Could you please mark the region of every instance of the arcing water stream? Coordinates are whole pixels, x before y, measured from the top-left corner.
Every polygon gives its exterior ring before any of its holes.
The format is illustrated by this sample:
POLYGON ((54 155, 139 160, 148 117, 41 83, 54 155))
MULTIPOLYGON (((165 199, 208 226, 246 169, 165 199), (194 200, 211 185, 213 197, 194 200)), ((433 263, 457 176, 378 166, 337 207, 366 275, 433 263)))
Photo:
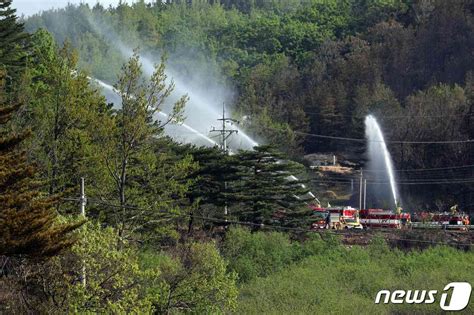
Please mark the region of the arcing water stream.
MULTIPOLYGON (((184 134, 198 134, 201 140, 206 140, 207 145, 214 145, 215 141, 205 135, 210 131, 212 126, 216 125, 222 114, 221 110, 224 103, 230 103, 230 92, 224 85, 215 83, 219 81, 215 78, 209 78, 197 71, 195 81, 200 82, 197 85, 188 77, 177 72, 172 69, 171 65, 167 64, 165 71, 167 85, 174 83, 174 89, 163 108, 161 108, 162 116, 170 113, 175 102, 184 95, 188 95, 189 99, 186 105, 184 114, 185 122, 181 127, 169 124, 166 129, 165 132, 178 142, 190 142, 188 137, 184 134)), ((94 31, 105 40, 121 54, 124 60, 128 60, 134 53, 133 49, 123 41, 121 37, 107 24, 96 20, 92 16, 86 15, 85 17, 94 31)), ((242 130, 234 125, 232 129, 237 129, 238 133, 233 135, 232 143, 229 143, 229 147, 235 151, 242 149, 250 150, 259 144, 242 130)), ((155 64, 154 60, 161 60, 155 55, 151 58, 147 58, 147 56, 139 55, 144 76, 150 78, 155 71, 155 64)), ((100 84, 105 88, 104 84, 100 84)))
MULTIPOLYGON (((210 92, 206 87, 197 88, 179 75, 170 68, 166 67, 166 84, 174 83, 174 89, 170 96, 168 101, 157 115, 167 118, 169 113, 172 109, 173 103, 179 99, 182 95, 186 95, 190 98, 186 105, 184 114, 185 122, 181 124, 169 124, 165 126, 165 133, 178 142, 210 146, 215 146, 219 145, 210 137, 204 134, 210 131, 211 126, 215 125, 222 116, 220 109, 222 108, 228 94, 223 86, 218 86, 214 91, 210 92), (207 130, 205 133, 201 130, 207 130)), ((107 33, 88 16, 89 22, 95 31, 114 44, 113 46, 117 48, 126 60, 134 54, 133 50, 122 42, 117 34, 111 29, 106 27, 107 33)), ((236 126, 231 127, 238 131, 233 136, 233 141, 228 144, 229 152, 236 151, 240 149, 251 150, 259 144, 249 136, 242 130, 236 126)), ((121 106, 121 101, 119 93, 111 85, 96 79, 92 79, 101 86, 108 101, 113 103, 117 106, 121 106)), ((155 70, 155 64, 149 59, 140 55, 140 59, 145 77, 151 77, 155 70)), ((315 200, 319 202, 315 196, 309 191, 306 195, 294 197, 305 199, 315 200)), ((298 180, 294 175, 288 177, 289 182, 298 180)), ((207 78, 202 78, 203 83, 209 83, 207 78)))
MULTIPOLYGON (((168 135, 174 139, 179 142, 214 146, 218 146, 217 142, 195 129, 184 123, 181 124, 169 124, 165 127, 165 131, 168 135)), ((102 89, 104 95, 108 101, 112 103, 116 106, 120 106, 121 102, 120 96, 118 91, 112 86, 100 80, 92 78, 88 78, 97 83, 102 89)), ((168 118, 168 114, 162 112, 157 113, 166 119, 168 118)))
MULTIPOLYGON (((386 145, 382 131, 375 117, 368 115, 365 120, 365 125, 366 129, 365 131, 368 144, 368 156, 369 160, 367 166, 368 172, 372 171, 377 180, 388 180, 390 184, 391 193, 395 207, 397 207, 399 202, 396 185, 392 160, 386 145), (381 170, 385 171, 381 174, 379 171, 381 170)), ((376 189, 383 190, 383 184, 374 188, 376 189)), ((383 192, 379 192, 379 195, 383 195, 383 192)))
MULTIPOLYGON (((220 95, 210 98, 209 95, 203 95, 201 91, 197 91, 191 86, 187 84, 175 73, 171 69, 166 71, 168 78, 166 83, 169 84, 173 81, 175 88, 170 97, 170 102, 164 106, 162 113, 164 113, 171 110, 171 104, 183 95, 187 94, 189 98, 185 108, 185 114, 186 120, 184 126, 190 127, 196 130, 210 130, 209 128, 217 123, 222 114, 220 109, 225 101, 224 96, 220 95)), ((233 136, 233 142, 228 145, 235 151, 242 149, 250 150, 259 144, 251 138, 242 130, 236 126, 232 128, 238 130, 238 133, 233 136)), ((155 69, 154 64, 146 57, 140 56, 145 76, 151 77, 155 69)), ((127 48, 122 48, 122 52, 127 58, 131 56, 131 51, 127 51, 127 48)), ((206 137, 211 141, 216 142, 206 137)), ((175 135, 169 135, 173 137, 175 135)))
MULTIPOLYGON (((207 146, 218 146, 218 143, 209 137, 185 123, 179 124, 169 124, 165 126, 165 133, 177 141, 183 143, 188 143, 207 146)), ((117 106, 121 105, 120 93, 112 86, 100 80, 89 77, 90 80, 96 82, 102 89, 103 93, 107 100, 117 106)), ((299 199, 319 201, 312 192, 308 192, 305 196, 294 196, 299 199)), ((238 132, 242 135, 243 133, 243 140, 252 145, 252 148, 259 145, 245 134, 240 131, 238 132)), ((296 181, 299 179, 292 175, 288 177, 288 181, 296 181)), ((168 114, 162 112, 157 113, 166 119, 168 118, 168 114)), ((243 149, 242 142, 235 149, 243 149)), ((301 186, 305 189, 305 184, 301 186)))

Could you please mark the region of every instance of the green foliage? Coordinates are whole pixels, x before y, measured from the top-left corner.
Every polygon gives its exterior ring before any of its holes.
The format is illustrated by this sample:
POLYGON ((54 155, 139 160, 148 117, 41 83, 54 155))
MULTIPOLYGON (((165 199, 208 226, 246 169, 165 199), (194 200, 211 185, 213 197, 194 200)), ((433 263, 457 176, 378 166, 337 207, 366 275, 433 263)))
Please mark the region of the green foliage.
MULTIPOLYGON (((310 133, 340 137, 363 138, 363 117, 371 112, 380 118, 386 116, 411 116, 407 96, 439 84, 458 85, 464 89, 469 89, 466 79, 473 70, 471 61, 473 22, 468 1, 458 1, 451 5, 443 0, 431 1, 379 0, 375 1, 315 0, 308 1, 288 0, 284 1, 225 1, 220 4, 209 1, 193 1, 191 5, 174 1, 169 4, 156 3, 147 7, 144 3, 129 5, 123 4, 116 8, 105 9, 98 6, 91 8, 84 5, 41 14, 27 20, 27 27, 30 31, 44 26, 61 42, 68 38, 80 52, 80 65, 90 69, 95 76, 112 82, 123 61, 112 40, 105 38, 97 29, 114 30, 125 44, 131 47, 141 46, 145 53, 167 52, 171 57, 169 61, 176 73, 192 80, 196 73, 235 85, 237 92, 235 111, 250 134, 265 143, 278 143, 280 149, 291 156, 301 152, 342 151, 361 155, 365 148, 356 143, 308 137, 301 133, 310 133)), ((390 146, 397 169, 410 169, 416 158, 400 146, 390 146)), ((382 121, 389 138, 414 140, 404 133, 406 128, 392 118, 382 121)), ((470 164, 468 160, 469 146, 461 147, 460 164, 470 164)), ((433 153, 423 158, 428 167, 436 167, 437 159, 433 153)), ((442 132, 434 128, 430 131, 429 138, 442 137, 442 132)), ((409 124, 419 123, 420 119, 406 119, 409 124)), ((460 121, 468 118, 465 112, 460 114, 460 121)), ((453 198, 463 196, 453 191, 453 198)))
POLYGON ((283 151, 295 156, 300 153, 298 149, 301 142, 302 137, 297 136, 293 131, 308 131, 307 120, 303 108, 301 89, 297 82, 301 79, 299 72, 289 58, 282 55, 277 55, 274 59, 258 65, 252 68, 243 80, 242 84, 244 88, 240 97, 240 103, 239 110, 243 117, 244 127, 248 130, 258 139, 265 139, 270 143, 274 144, 283 151), (288 102, 292 106, 286 106, 288 102))
POLYGON ((237 273, 240 282, 247 282, 258 277, 265 277, 281 270, 300 260, 313 255, 324 255, 328 249, 336 250, 340 247, 338 242, 330 242, 321 239, 319 235, 314 235, 310 234, 308 239, 302 243, 290 241, 288 234, 277 232, 252 232, 243 228, 232 228, 226 234, 225 240, 222 245, 222 253, 229 261, 229 268, 237 273))
MULTIPOLYGON (((314 76, 319 75, 310 63, 314 55, 325 57, 324 43, 361 32, 396 13, 405 12, 406 7, 402 1, 362 1, 350 2, 339 0, 324 1, 314 0, 310 1, 288 0, 284 1, 224 1, 221 5, 206 1, 192 2, 192 5, 174 1, 170 4, 155 3, 147 7, 143 2, 130 5, 124 3, 116 8, 105 9, 100 6, 90 8, 84 5, 76 7, 72 6, 54 12, 47 12, 29 19, 27 25, 29 31, 45 26, 60 43, 68 37, 79 51, 81 65, 92 72, 94 76, 112 82, 122 62, 118 49, 114 47, 114 42, 101 35, 100 28, 105 33, 117 33, 122 41, 130 47, 140 46, 147 52, 166 51, 171 57, 170 64, 177 73, 191 79, 198 73, 221 80, 230 79, 238 88, 239 92, 237 111, 248 118, 248 129, 257 137, 291 145, 281 148, 292 153, 301 143, 303 137, 295 135, 293 131, 308 132, 308 115, 303 111, 321 103, 321 99, 305 97, 306 92, 313 89, 314 76)), ((312 124, 319 125, 319 119, 313 119, 312 124)))
POLYGON ((12 128, 8 123, 12 120, 12 116, 18 112, 21 104, 7 104, 4 88, 4 74, 0 71, 0 256, 42 259, 55 255, 71 246, 74 242, 71 232, 75 230, 82 223, 61 224, 58 220, 58 216, 53 207, 58 196, 52 196, 48 198, 42 195, 35 177, 36 169, 27 160, 26 154, 21 148, 21 144, 30 134, 27 129, 12 133, 12 128))
POLYGON ((238 291, 235 283, 237 274, 227 272, 227 264, 220 255, 214 243, 191 243, 181 245, 174 249, 170 257, 166 258, 147 253, 142 261, 145 267, 157 266, 162 272, 159 278, 155 281, 155 285, 150 286, 148 292, 152 292, 156 298, 152 303, 158 313, 181 312, 204 313, 222 313, 235 310, 238 291))
POLYGON ((238 172, 238 158, 231 155, 224 155, 220 149, 216 147, 210 148, 200 147, 202 148, 191 148, 186 147, 178 149, 186 151, 183 154, 189 154, 198 165, 194 172, 189 174, 189 178, 196 179, 187 194, 189 199, 193 202, 197 202, 201 205, 211 205, 219 207, 225 206, 226 202, 232 202, 233 199, 231 195, 233 191, 229 185, 228 189, 225 188, 225 182, 231 183, 239 179, 238 172))
MULTIPOLYGON (((223 154, 218 148, 195 148, 185 146, 177 149, 179 155, 191 155, 198 165, 194 172, 189 173, 189 178, 196 178, 186 195, 189 199, 191 204, 197 204, 193 214, 221 219, 223 214, 222 209, 227 206, 231 215, 239 219, 259 224, 266 224, 270 223, 291 226, 307 226, 306 218, 311 213, 306 203, 308 189, 304 185, 305 181, 293 176, 304 175, 302 165, 285 159, 284 155, 270 146, 263 146, 255 147, 253 151, 240 151, 236 154, 228 155, 223 154), (276 211, 284 215, 279 217, 278 222, 273 218, 276 211)), ((194 220, 191 217, 190 231, 194 220)))
POLYGON ((60 314, 71 313, 151 313, 153 309, 152 302, 153 296, 146 293, 145 286, 154 281, 160 275, 160 271, 154 267, 142 269, 139 263, 139 252, 133 245, 120 242, 115 231, 111 228, 101 228, 98 224, 89 222, 81 228, 79 241, 75 244, 72 250, 50 260, 29 266, 23 270, 19 270, 15 276, 6 277, 0 281, 8 281, 13 290, 18 290, 12 296, 11 300, 6 303, 11 311, 23 313, 27 312, 60 314))
MULTIPOLYGON (((426 90, 417 92, 407 98, 404 112, 411 117, 418 117, 427 116, 427 118, 419 121, 412 118, 401 120, 397 123, 399 127, 393 132, 395 137, 400 138, 404 137, 415 140, 434 141, 449 141, 455 139, 469 139, 470 119, 472 108, 472 103, 468 97, 468 90, 456 85, 452 86, 441 84, 432 86, 426 90), (417 124, 416 131, 410 127, 417 124)), ((429 145, 417 147, 409 146, 402 147, 400 151, 395 151, 393 155, 403 168, 419 168, 442 167, 452 165, 452 161, 464 161, 463 164, 472 160, 472 144, 463 144, 455 143, 444 145, 442 150, 437 146, 429 145), (435 155, 437 159, 432 159, 435 155)), ((442 188, 443 192, 441 200, 432 200, 434 206, 441 210, 448 209, 458 201, 460 186, 448 185, 442 188)), ((418 187, 414 187, 410 189, 404 189, 400 192, 405 196, 414 198, 417 202, 424 199, 433 199, 433 190, 428 190, 418 187)), ((458 178, 458 173, 448 171, 442 176, 446 179, 458 178)), ((414 174, 406 174, 406 178, 412 179, 414 174)), ((465 186, 466 190, 473 187, 465 186)))
MULTIPOLYGON (((379 314, 408 313, 422 313, 441 314, 439 303, 429 304, 403 304, 375 305, 374 300, 377 292, 382 289, 394 290, 403 289, 408 290, 421 289, 442 291, 445 285, 451 282, 460 280, 470 282, 474 280, 469 270, 474 258, 472 252, 465 252, 445 247, 436 247, 421 251, 402 252, 388 248, 383 242, 377 241, 366 249, 356 246, 347 248, 343 247, 327 249, 266 278, 258 278, 242 285, 238 312, 247 314, 268 313, 331 313, 335 314, 346 313, 375 313, 379 314)), ((470 303, 465 311, 466 314, 471 313, 474 304, 470 303)))
POLYGON ((132 313, 149 314, 157 312, 162 313, 223 313, 235 310, 238 293, 236 285, 236 274, 227 272, 227 264, 219 254, 214 243, 189 243, 180 245, 166 252, 158 252, 153 249, 143 250, 120 239, 114 229, 101 227, 95 223, 88 223, 81 229, 79 242, 68 252, 51 260, 32 265, 18 271, 15 275, 0 276, 0 306, 7 305, 9 311, 22 313, 26 312, 62 314, 67 313, 132 313), (4 287, 11 286, 12 295, 7 296, 4 287))
POLYGON ((226 237, 222 247, 223 255, 229 259, 229 268, 238 274, 240 282, 245 282, 253 278, 267 276, 288 265, 293 261, 293 247, 289 240, 287 235, 275 232, 269 233, 257 232, 259 233, 252 233, 248 230, 241 228, 232 228, 226 233, 226 237))
MULTIPOLYGON (((50 34, 44 30, 39 30, 32 37, 32 54, 22 97, 27 102, 28 114, 21 117, 19 123, 33 127, 34 135, 28 142, 28 153, 37 163, 42 178, 48 185, 49 194, 61 193, 70 194, 72 185, 77 187, 80 177, 86 178, 87 194, 91 200, 105 200, 111 207, 99 207, 95 201, 88 208, 88 216, 99 218, 109 224, 117 227, 120 234, 127 230, 127 237, 137 237, 141 234, 143 240, 177 239, 177 234, 169 224, 170 220, 176 221, 187 210, 182 200, 193 180, 186 176, 196 167, 191 158, 184 155, 178 159, 169 149, 169 141, 161 138, 164 124, 179 122, 186 97, 175 102, 173 112, 167 121, 159 122, 154 116, 175 86, 165 84, 164 63, 158 64, 149 84, 144 82, 138 57, 133 58, 125 65, 117 86, 122 93, 123 108, 113 110, 93 86, 85 72, 77 70, 77 57, 67 42, 59 49, 50 34)), ((77 206, 69 202, 60 206, 61 213, 77 212, 77 206)))
MULTIPOLYGON (((21 123, 30 126, 33 130, 34 136, 28 144, 28 152, 38 165, 41 172, 41 176, 48 184, 48 192, 52 194, 65 191, 73 185, 77 185, 80 177, 88 177, 104 173, 99 164, 98 155, 100 145, 97 141, 97 130, 99 125, 109 125, 111 120, 111 113, 104 99, 97 90, 91 88, 88 76, 83 72, 77 70, 77 56, 67 42, 62 48, 58 48, 51 35, 46 30, 38 30, 32 37, 32 57, 28 59, 30 64, 27 74, 23 96, 27 105, 28 115, 21 117, 21 123)), ((99 178, 94 179, 103 185, 99 178)))
MULTIPOLYGON (((18 79, 21 75, 22 70, 24 70, 27 55, 25 49, 28 45, 28 34, 24 32, 23 25, 17 21, 17 16, 15 15, 16 9, 11 8, 11 0, 0 0, 0 71, 6 71, 10 79, 13 78, 18 79)), ((8 82, 10 85, 12 82, 8 82)))
POLYGON ((178 208, 173 205, 170 199, 176 200, 183 196, 191 182, 185 180, 187 173, 193 169, 193 162, 188 158, 168 164, 168 168, 162 167, 169 158, 160 152, 159 141, 165 125, 171 123, 177 123, 181 121, 187 96, 183 96, 172 104, 172 111, 165 121, 158 120, 156 116, 174 89, 174 84, 166 84, 165 63, 164 59, 157 65, 155 70, 148 82, 144 81, 139 57, 136 53, 123 67, 122 72, 115 87, 120 94, 122 107, 114 112, 114 117, 110 124, 103 124, 99 129, 99 140, 101 144, 100 159, 107 171, 106 175, 109 180, 110 186, 105 188, 110 200, 116 200, 117 207, 112 207, 109 212, 108 223, 114 223, 118 228, 119 233, 123 238, 134 237, 135 233, 145 230, 152 235, 157 231, 156 227, 168 219, 163 215, 181 214, 178 208))
POLYGON ((137 209, 128 208, 129 216, 135 216, 133 223, 129 226, 131 234, 140 235, 141 239, 150 242, 157 243, 161 242, 172 244, 176 242, 180 236, 176 228, 187 221, 187 215, 195 206, 193 201, 188 201, 187 196, 192 186, 196 183, 197 179, 188 175, 195 172, 199 168, 190 154, 182 156, 174 154, 170 148, 174 145, 169 139, 156 139, 150 146, 150 152, 141 154, 140 164, 132 169, 129 175, 129 183, 128 190, 130 201, 137 209))
POLYGON ((241 220, 251 222, 268 224, 275 212, 280 211, 284 214, 281 219, 283 225, 304 225, 304 219, 309 213, 304 197, 308 190, 304 185, 304 181, 295 178, 304 172, 302 165, 291 161, 285 160, 282 154, 270 146, 258 146, 252 151, 242 151, 238 154, 240 179, 236 184, 237 186, 236 193, 238 204, 232 211, 232 214, 236 216, 241 220))
POLYGON ((103 229, 99 226, 90 223, 82 230, 80 242, 73 248, 72 255, 77 257, 75 279, 69 289, 68 296, 68 312, 86 312, 101 313, 105 312, 122 313, 132 313, 136 312, 149 313, 153 310, 151 299, 144 291, 144 285, 160 276, 160 270, 156 268, 149 268, 145 270, 140 267, 138 251, 131 246, 117 246, 120 242, 115 231, 110 228, 103 229), (78 279, 82 278, 81 270, 85 270, 85 286, 78 279))
MULTIPOLYGON (((224 313, 236 310, 236 272, 242 285, 240 313, 438 313, 436 306, 375 306, 372 300, 379 289, 420 288, 439 289, 450 281, 473 280, 468 272, 473 258, 471 252, 463 253, 446 247, 406 253, 391 249, 378 237, 367 248, 341 246, 336 236, 311 234, 304 243, 292 242, 287 234, 229 229, 221 249, 229 265, 220 257, 214 243, 177 242, 188 217, 191 229, 193 215, 220 217, 226 204, 232 217, 256 223, 302 225, 309 209, 299 197, 306 191, 301 181, 287 179, 303 170, 300 165, 285 161, 287 155, 321 151, 363 152, 363 146, 303 137, 305 132, 340 137, 363 138, 362 119, 368 112, 381 117, 389 138, 414 140, 471 139, 473 20, 469 1, 340 0, 280 1, 227 0, 219 3, 212 1, 119 4, 117 8, 81 5, 42 13, 27 19, 28 30, 38 30, 32 37, 31 47, 7 0, 0 1, 0 73, 7 69, 7 91, 16 90, 4 99, 27 105, 12 125, 10 115, 17 110, 17 105, 0 107, 0 190, 0 211, 0 254, 42 256, 54 255, 72 243, 68 235, 74 224, 60 223, 51 206, 53 198, 43 199, 27 158, 38 164, 38 176, 48 184, 43 192, 68 194, 81 176, 87 178, 88 216, 98 218, 105 228, 90 224, 82 230, 81 241, 69 252, 41 264, 8 258, 7 271, 0 274, 0 302, 18 312, 179 313, 224 313), (192 81, 197 73, 236 86, 235 113, 242 118, 244 128, 260 140, 276 144, 285 156, 269 146, 224 157, 217 149, 178 148, 162 135, 164 124, 181 120, 186 97, 174 102, 174 110, 168 122, 158 122, 155 116, 175 86, 166 84, 164 58, 147 84, 144 80, 138 55, 125 62, 115 40, 122 40, 126 46, 141 47, 146 55, 167 51, 174 71, 192 81), (111 83, 118 77, 116 88, 120 91, 122 107, 112 109, 90 84, 88 75, 79 68, 111 83), (34 129, 31 139, 2 132, 30 127, 34 129), (151 249, 144 252, 134 245, 146 243, 151 249), (81 280, 83 265, 86 271, 86 287, 81 280), (443 121, 429 118, 442 115, 443 121), (19 142, 28 154, 20 152, 19 142), (407 117, 398 121, 388 117, 407 117)), ((471 164, 472 148, 465 144, 448 145, 443 153, 429 145, 419 149, 390 146, 397 169, 440 167, 450 163, 471 164)), ((466 196, 472 187, 444 189, 451 197, 466 196)), ((76 211, 76 205, 59 204, 57 210, 76 211)))

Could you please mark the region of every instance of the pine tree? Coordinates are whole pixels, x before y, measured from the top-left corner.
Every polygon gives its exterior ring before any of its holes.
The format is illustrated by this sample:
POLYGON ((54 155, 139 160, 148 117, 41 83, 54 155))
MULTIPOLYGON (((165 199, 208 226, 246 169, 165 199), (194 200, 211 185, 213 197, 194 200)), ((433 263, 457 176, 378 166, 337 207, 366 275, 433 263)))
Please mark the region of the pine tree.
POLYGON ((8 75, 12 76, 19 73, 18 70, 25 66, 27 54, 26 53, 26 45, 29 35, 24 32, 23 24, 17 22, 16 9, 10 8, 12 0, 0 0, 0 69, 3 69, 7 71, 8 75))
POLYGON ((166 84, 167 76, 165 72, 165 59, 155 66, 155 71, 149 79, 144 81, 141 62, 136 52, 123 67, 115 88, 120 92, 122 107, 117 111, 114 123, 109 130, 105 131, 103 139, 104 146, 102 154, 104 163, 107 167, 108 173, 113 182, 115 195, 120 206, 120 211, 113 211, 119 225, 118 232, 121 237, 136 230, 137 217, 144 218, 141 214, 132 213, 131 207, 140 203, 139 197, 132 184, 133 177, 142 171, 145 165, 150 165, 158 161, 153 161, 153 151, 151 145, 155 138, 162 135, 164 127, 169 123, 182 122, 184 107, 189 97, 183 96, 173 103, 172 109, 165 121, 158 120, 158 114, 174 89, 174 83, 166 84))
POLYGON ((281 153, 269 146, 256 147, 254 151, 244 151, 238 154, 238 158, 240 161, 240 173, 241 179, 238 187, 234 187, 234 197, 242 203, 230 212, 236 216, 241 220, 262 224, 273 224, 274 219, 276 214, 280 214, 278 217, 281 225, 292 226, 304 225, 305 218, 309 218, 308 208, 306 205, 306 197, 308 190, 302 181, 294 177, 302 172, 302 166, 297 163, 285 160, 281 153))
POLYGON ((81 224, 60 224, 53 206, 55 200, 51 198, 42 198, 35 181, 35 168, 27 162, 26 153, 19 148, 22 142, 29 134, 28 130, 18 134, 13 134, 8 131, 8 124, 11 120, 13 115, 19 108, 19 104, 11 105, 6 104, 6 97, 2 90, 5 81, 0 73, 0 213, 0 255, 7 256, 25 256, 33 258, 39 258, 53 256, 73 244, 74 240, 71 236, 71 232, 81 224))
MULTIPOLYGON (((36 162, 39 175, 49 184, 48 192, 52 195, 64 192, 72 186, 77 187, 77 181, 81 176, 87 179, 89 193, 92 188, 105 186, 102 181, 105 170, 99 166, 99 144, 96 140, 99 134, 97 126, 102 126, 110 124, 112 119, 112 112, 99 92, 91 86, 90 80, 84 72, 77 69, 77 55, 67 41, 61 48, 57 46, 51 34, 44 30, 39 30, 31 37, 32 55, 29 59, 27 90, 20 95, 25 99, 25 106, 28 110, 28 115, 24 115, 24 124, 30 126, 33 131, 28 153, 36 162)), ((78 210, 72 203, 60 208, 67 211, 69 206, 73 207, 72 211, 78 210)))
MULTIPOLYGON (((197 203, 200 216, 209 216, 215 218, 224 218, 224 207, 228 206, 229 216, 240 220, 260 224, 277 224, 285 226, 307 226, 306 221, 310 220, 311 212, 307 205, 311 198, 308 194, 308 190, 304 185, 304 181, 298 179, 293 175, 300 175, 303 169, 300 164, 286 160, 281 153, 271 146, 261 146, 252 151, 243 151, 231 156, 225 155, 217 148, 184 148, 186 154, 191 154, 199 166, 190 176, 196 179, 190 188, 187 195, 191 203, 197 203)), ((192 229, 193 220, 191 216, 189 229, 192 229)))
POLYGON ((187 197, 192 205, 197 205, 196 211, 192 211, 190 215, 189 226, 189 232, 191 232, 194 222, 193 216, 197 212, 204 216, 208 215, 214 218, 222 218, 224 214, 224 210, 225 206, 230 207, 239 202, 235 184, 239 179, 239 162, 235 155, 233 156, 225 155, 218 147, 208 148, 203 147, 197 148, 192 148, 184 147, 185 154, 190 154, 198 165, 194 172, 189 174, 189 179, 195 179, 187 193, 187 197))
POLYGON ((238 161, 235 156, 224 155, 219 148, 202 148, 193 148, 190 153, 199 166, 189 177, 197 179, 194 184, 188 195, 192 202, 198 201, 200 205, 213 205, 219 207, 223 207, 227 203, 235 202, 236 198, 232 196, 232 183, 238 179, 238 161), (228 190, 224 189, 226 181, 228 184, 228 190))

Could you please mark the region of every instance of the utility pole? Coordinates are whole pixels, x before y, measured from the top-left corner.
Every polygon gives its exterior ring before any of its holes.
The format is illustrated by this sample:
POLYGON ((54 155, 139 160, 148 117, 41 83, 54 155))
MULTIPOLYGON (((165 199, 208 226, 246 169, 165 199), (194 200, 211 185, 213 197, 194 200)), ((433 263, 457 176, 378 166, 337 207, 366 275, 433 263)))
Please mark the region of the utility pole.
POLYGON ((85 193, 85 179, 83 178, 81 178, 80 191, 80 211, 81 215, 85 218, 86 216, 85 211, 85 207, 87 203, 87 199, 85 193))
POLYGON ((364 209, 368 209, 366 207, 366 200, 367 184, 367 179, 364 179, 364 201, 363 203, 364 209))
POLYGON ((238 130, 234 129, 228 129, 227 126, 228 123, 233 124, 237 124, 240 122, 236 120, 226 116, 225 108, 225 104, 223 104, 222 114, 222 118, 216 120, 223 122, 222 123, 222 129, 216 129, 214 126, 211 132, 216 132, 220 134, 221 142, 221 148, 224 154, 228 154, 227 141, 230 136, 234 133, 238 134, 238 130))
MULTIPOLYGON (((86 216, 85 207, 87 203, 87 199, 85 193, 85 179, 81 177, 80 190, 80 211, 81 215, 85 220, 86 216)), ((86 287, 86 271, 85 262, 83 259, 82 264, 82 273, 81 280, 83 287, 86 287)))
POLYGON ((362 208, 363 188, 363 172, 361 168, 360 172, 359 189, 359 210, 363 209, 362 208))
MULTIPOLYGON (((239 133, 237 129, 228 129, 227 126, 228 123, 233 124, 237 124, 240 122, 236 120, 226 116, 225 108, 225 104, 223 104, 222 112, 222 116, 221 118, 216 120, 223 122, 222 123, 222 129, 216 129, 214 126, 211 132, 219 133, 220 134, 221 142, 221 148, 222 152, 226 155, 230 153, 229 152, 227 145, 227 141, 230 136, 235 133, 235 134, 239 133)), ((228 211, 227 202, 225 202, 224 211, 224 215, 226 216, 228 215, 228 211)), ((227 182, 224 182, 224 190, 226 193, 227 189, 227 182)))

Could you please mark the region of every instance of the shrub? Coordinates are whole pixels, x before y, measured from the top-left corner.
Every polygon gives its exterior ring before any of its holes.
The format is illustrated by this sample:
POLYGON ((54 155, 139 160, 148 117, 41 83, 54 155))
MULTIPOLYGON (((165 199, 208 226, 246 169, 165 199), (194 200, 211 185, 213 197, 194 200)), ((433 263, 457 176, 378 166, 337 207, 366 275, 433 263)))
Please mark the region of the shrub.
POLYGON ((317 233, 310 233, 307 240, 301 243, 291 241, 288 234, 277 232, 252 232, 246 228, 231 228, 227 233, 222 246, 222 253, 229 261, 229 268, 233 271, 237 272, 240 282, 246 282, 257 277, 264 277, 282 269, 291 264, 308 256, 322 254, 329 250, 336 250, 340 247, 338 240, 330 235, 324 235, 329 238, 325 241, 317 233))
POLYGON ((241 282, 247 281, 256 277, 260 277, 268 275, 280 269, 289 264, 294 260, 295 250, 286 234, 275 232, 257 232, 253 233, 246 229, 242 228, 231 228, 227 234, 222 249, 223 254, 229 261, 229 268, 237 273, 241 282))
POLYGON ((150 251, 141 254, 142 268, 146 270, 160 269, 160 275, 155 279, 151 279, 147 284, 147 293, 151 298, 155 311, 161 314, 173 313, 178 311, 190 312, 199 314, 222 313, 234 310, 237 305, 238 291, 236 285, 236 273, 227 273, 227 264, 220 255, 214 243, 191 243, 177 246, 172 253, 158 253, 150 251))
MULTIPOLYGON (((458 281, 474 282, 471 267, 474 260, 474 251, 465 252, 447 247, 435 247, 422 251, 403 252, 397 249, 390 249, 382 238, 377 238, 367 247, 354 246, 350 247, 336 246, 332 248, 326 245, 321 247, 318 243, 307 242, 307 246, 314 246, 316 254, 264 278, 256 278, 242 284, 238 312, 247 314, 290 313, 373 314, 442 314, 439 303, 413 305, 415 304, 373 304, 378 291, 383 289, 394 290, 437 290, 441 292, 448 283, 458 281)), ((470 303, 464 312, 471 315, 474 310, 474 304, 470 303)))

